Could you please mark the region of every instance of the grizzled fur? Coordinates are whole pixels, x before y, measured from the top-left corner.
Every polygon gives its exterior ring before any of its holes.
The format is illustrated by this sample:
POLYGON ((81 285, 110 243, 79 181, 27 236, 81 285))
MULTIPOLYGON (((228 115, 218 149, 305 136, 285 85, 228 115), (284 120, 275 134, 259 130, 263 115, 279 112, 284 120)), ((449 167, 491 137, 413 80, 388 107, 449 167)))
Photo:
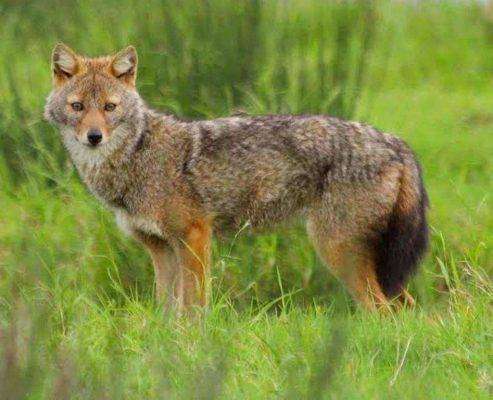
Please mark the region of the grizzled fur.
MULTIPOLYGON (((88 59, 77 55, 61 44, 54 51, 55 88, 48 98, 45 116, 60 128, 64 142, 82 178, 92 192, 115 212, 121 226, 151 249, 157 274, 166 261, 159 262, 159 248, 167 247, 174 264, 184 263, 182 242, 203 240, 191 238, 189 232, 194 226, 198 232, 209 232, 203 227, 210 223, 215 232, 237 230, 247 222, 253 227, 271 226, 297 215, 306 218, 310 235, 319 254, 339 278, 344 281, 355 298, 368 305, 365 284, 369 286, 378 301, 382 301, 380 290, 388 297, 401 293, 409 275, 414 271, 427 245, 426 196, 419 167, 412 153, 402 140, 366 125, 325 116, 236 116, 207 121, 186 122, 152 111, 146 107, 135 89, 136 55, 132 48, 112 58, 88 59), (83 137, 94 124, 103 126, 104 141, 95 148, 90 148, 83 137), (69 106, 74 99, 84 104, 84 112, 75 112, 69 106), (118 105, 113 112, 101 111, 109 99, 118 105), (95 119, 84 122, 92 111, 95 119), (57 65, 57 57, 65 62, 57 65)), ((185 296, 182 287, 174 296, 185 296)))

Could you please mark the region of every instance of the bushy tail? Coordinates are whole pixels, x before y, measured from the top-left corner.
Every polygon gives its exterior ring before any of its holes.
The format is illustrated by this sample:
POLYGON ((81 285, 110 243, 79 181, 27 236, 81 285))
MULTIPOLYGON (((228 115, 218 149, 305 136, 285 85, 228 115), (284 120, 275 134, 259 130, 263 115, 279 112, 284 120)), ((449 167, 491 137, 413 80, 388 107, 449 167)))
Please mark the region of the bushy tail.
POLYGON ((428 198, 423 183, 420 167, 411 152, 403 154, 403 167, 401 177, 401 184, 395 206, 388 222, 386 230, 380 234, 376 244, 377 277, 384 293, 389 297, 393 297, 401 293, 407 280, 415 271, 428 246, 428 226, 426 216, 426 210, 428 206, 428 198))

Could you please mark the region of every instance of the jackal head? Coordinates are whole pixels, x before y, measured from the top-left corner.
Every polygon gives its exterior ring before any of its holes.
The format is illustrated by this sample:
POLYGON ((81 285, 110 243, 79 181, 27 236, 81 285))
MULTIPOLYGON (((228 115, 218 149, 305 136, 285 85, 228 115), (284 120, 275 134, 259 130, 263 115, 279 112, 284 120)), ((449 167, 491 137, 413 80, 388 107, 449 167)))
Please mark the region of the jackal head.
POLYGON ((59 127, 66 146, 73 152, 79 153, 88 151, 99 153, 112 148, 126 136, 139 133, 143 118, 143 103, 136 90, 135 84, 137 68, 137 52, 131 45, 115 55, 96 58, 87 58, 77 54, 64 44, 57 44, 52 52, 53 89, 48 98, 45 108, 45 118, 59 127))

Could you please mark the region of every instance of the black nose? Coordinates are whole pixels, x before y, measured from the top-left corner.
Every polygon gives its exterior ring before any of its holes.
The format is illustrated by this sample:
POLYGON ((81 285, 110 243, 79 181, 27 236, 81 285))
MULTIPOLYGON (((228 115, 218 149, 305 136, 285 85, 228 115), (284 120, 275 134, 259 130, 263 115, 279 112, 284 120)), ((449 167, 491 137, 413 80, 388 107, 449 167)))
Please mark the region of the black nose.
POLYGON ((88 141, 91 145, 95 146, 100 143, 102 139, 102 135, 101 131, 94 129, 93 129, 88 132, 87 137, 88 141))

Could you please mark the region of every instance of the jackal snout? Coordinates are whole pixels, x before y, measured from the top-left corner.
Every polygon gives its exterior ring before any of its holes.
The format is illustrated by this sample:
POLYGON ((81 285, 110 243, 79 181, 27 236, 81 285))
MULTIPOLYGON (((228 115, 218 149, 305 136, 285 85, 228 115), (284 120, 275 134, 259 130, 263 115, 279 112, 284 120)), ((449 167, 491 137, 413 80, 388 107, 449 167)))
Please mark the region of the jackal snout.
POLYGON ((102 132, 96 129, 93 129, 88 132, 87 137, 89 144, 94 146, 98 145, 101 141, 103 137, 102 132))
POLYGON ((104 116, 102 112, 96 109, 90 109, 82 119, 77 134, 79 141, 90 146, 96 146, 104 143, 108 140, 111 133, 104 116))

